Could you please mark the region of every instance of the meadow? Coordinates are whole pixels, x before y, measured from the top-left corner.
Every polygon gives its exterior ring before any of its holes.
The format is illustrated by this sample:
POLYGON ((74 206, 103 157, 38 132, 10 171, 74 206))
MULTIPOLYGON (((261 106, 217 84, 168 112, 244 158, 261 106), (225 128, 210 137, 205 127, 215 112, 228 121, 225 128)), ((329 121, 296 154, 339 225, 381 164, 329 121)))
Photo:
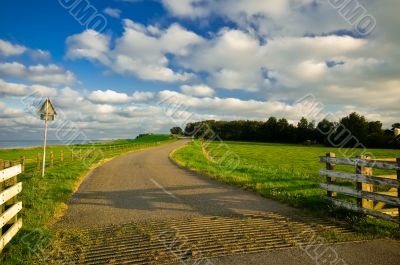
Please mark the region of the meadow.
MULTIPOLYGON (((255 192, 267 198, 271 198, 307 212, 311 214, 344 221, 354 229, 369 238, 391 237, 400 238, 400 232, 396 224, 346 211, 328 207, 326 203, 320 199, 327 192, 319 188, 319 182, 326 182, 323 177, 319 176, 319 170, 324 168, 325 164, 319 162, 319 156, 323 156, 329 152, 334 152, 339 157, 344 157, 351 152, 353 156, 359 155, 363 150, 340 149, 327 147, 269 143, 231 142, 225 142, 228 148, 221 148, 219 143, 206 144, 206 153, 202 148, 200 141, 195 141, 185 147, 178 150, 172 154, 172 158, 180 165, 223 182, 236 185, 255 192), (227 150, 237 155, 240 159, 240 163, 233 171, 222 168, 214 161, 219 161, 227 150)), ((374 149, 368 149, 377 158, 387 158, 400 157, 400 150, 374 149)), ((343 171, 354 172, 354 168, 347 166, 337 166, 337 170, 343 171)), ((386 174, 386 171, 374 171, 375 174, 386 174)), ((344 185, 354 185, 349 183, 340 183, 344 185)))
POLYGON ((63 162, 58 161, 52 166, 47 164, 45 177, 41 177, 40 170, 37 170, 35 159, 38 153, 42 152, 41 148, 14 149, 0 150, 0 159, 5 160, 16 160, 17 163, 22 155, 27 159, 26 171, 18 176, 18 181, 23 182, 23 191, 18 197, 23 203, 23 209, 20 215, 23 220, 23 228, 0 255, 0 264, 31 264, 35 254, 39 250, 47 247, 52 241, 54 233, 51 229, 51 225, 61 216, 66 207, 66 203, 73 193, 78 187, 84 176, 94 167, 112 158, 120 155, 124 153, 133 152, 169 143, 176 140, 172 137, 167 135, 150 135, 133 140, 120 140, 109 142, 105 142, 87 145, 61 146, 53 146, 48 148, 48 154, 51 152, 58 153, 63 151, 65 158, 63 162), (97 155, 86 158, 79 155, 76 151, 82 149, 97 150, 97 155), (71 159, 70 154, 75 152, 76 156, 74 160, 71 159))

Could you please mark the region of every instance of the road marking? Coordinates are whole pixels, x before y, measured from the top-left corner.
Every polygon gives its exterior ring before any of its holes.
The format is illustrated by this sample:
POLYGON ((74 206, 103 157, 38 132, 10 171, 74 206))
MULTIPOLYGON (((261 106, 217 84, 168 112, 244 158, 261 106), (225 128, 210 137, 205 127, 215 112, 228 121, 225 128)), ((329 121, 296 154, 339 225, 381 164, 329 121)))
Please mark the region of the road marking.
POLYGON ((173 194, 167 190, 160 184, 152 178, 149 180, 153 182, 153 184, 154 184, 159 188, 165 193, 171 197, 177 200, 178 200, 180 199, 173 194))

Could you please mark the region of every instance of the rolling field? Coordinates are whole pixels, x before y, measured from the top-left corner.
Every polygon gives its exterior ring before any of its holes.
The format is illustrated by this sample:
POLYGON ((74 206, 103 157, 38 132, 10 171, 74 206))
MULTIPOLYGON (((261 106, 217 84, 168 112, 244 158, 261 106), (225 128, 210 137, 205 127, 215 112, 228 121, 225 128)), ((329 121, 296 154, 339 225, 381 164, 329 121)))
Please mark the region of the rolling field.
MULTIPOLYGON (((317 215, 334 216, 341 220, 344 220, 357 231, 368 232, 367 237, 400 237, 398 225, 385 221, 366 217, 350 212, 328 209, 325 203, 319 198, 327 193, 319 188, 319 183, 326 180, 319 176, 319 170, 324 168, 325 164, 319 162, 319 156, 323 156, 328 152, 335 152, 338 157, 345 157, 344 152, 351 150, 341 150, 333 148, 282 144, 235 142, 226 142, 230 152, 237 154, 240 158, 240 165, 232 171, 224 171, 215 163, 206 158, 199 142, 196 141, 172 154, 172 158, 181 165, 190 169, 212 177, 218 180, 252 190, 263 196, 277 200, 317 215)), ((368 149, 376 158, 387 158, 400 157, 400 150, 368 149)), ((218 148, 220 143, 213 143, 207 146, 207 151, 210 157, 217 161, 223 156, 227 149, 218 148)), ((354 172, 354 168, 347 166, 337 166, 337 170, 354 172)), ((384 174, 387 172, 375 170, 374 174, 384 174)), ((352 154, 355 156, 362 152, 361 148, 352 154)), ((349 183, 342 183, 342 185, 349 185, 349 183)))
POLYGON ((0 159, 5 160, 15 159, 18 163, 19 156, 25 156, 27 159, 26 171, 18 176, 18 181, 23 182, 23 190, 19 198, 23 203, 23 209, 21 213, 23 221, 23 228, 0 255, 0 264, 30 264, 33 258, 33 254, 51 242, 52 232, 49 228, 51 224, 55 222, 62 213, 66 206, 67 201, 78 186, 83 177, 87 174, 90 169, 102 162, 125 153, 137 151, 147 148, 159 146, 176 140, 167 135, 151 135, 134 140, 121 140, 110 142, 99 143, 92 145, 70 146, 54 146, 49 148, 48 152, 58 152, 63 151, 65 155, 65 160, 61 164, 60 160, 51 167, 46 168, 46 173, 45 177, 41 177, 40 171, 36 171, 36 162, 29 162, 29 158, 34 159, 41 148, 36 148, 5 150, 0 150, 0 159), (70 160, 69 155, 75 148, 83 149, 88 148, 103 148, 100 155, 87 160, 83 157, 79 159, 70 160), (127 147, 118 149, 113 147, 120 147, 123 146, 127 147))

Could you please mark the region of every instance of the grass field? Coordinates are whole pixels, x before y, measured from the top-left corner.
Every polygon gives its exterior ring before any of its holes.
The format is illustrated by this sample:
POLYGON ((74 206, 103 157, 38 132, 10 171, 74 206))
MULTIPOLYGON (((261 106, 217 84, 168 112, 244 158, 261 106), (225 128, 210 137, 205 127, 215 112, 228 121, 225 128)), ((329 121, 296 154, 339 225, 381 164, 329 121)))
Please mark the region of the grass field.
MULTIPOLYGON (((305 210, 317 215, 322 215, 336 218, 345 221, 357 231, 364 234, 366 238, 383 237, 400 237, 398 225, 382 220, 367 217, 346 211, 329 209, 320 198, 327 193, 319 188, 319 183, 326 180, 319 176, 319 170, 324 168, 325 164, 320 163, 318 157, 323 156, 328 152, 335 152, 339 158, 344 151, 351 151, 324 147, 262 143, 232 142, 226 142, 230 151, 240 156, 240 165, 232 171, 224 171, 215 163, 206 158, 199 142, 197 141, 183 148, 178 150, 172 155, 173 159, 181 165, 224 182, 237 185, 246 189, 252 190, 263 196, 283 202, 297 208, 305 210)), ((376 158, 400 157, 400 150, 392 150, 370 149, 376 158)), ((208 155, 218 161, 227 149, 220 149, 218 143, 213 143, 207 146, 208 155)), ((354 172, 354 168, 347 166, 338 166, 337 170, 354 172)), ((373 171, 377 174, 385 174, 385 171, 373 171)), ((340 183, 345 186, 350 183, 340 183)), ((362 152, 361 148, 358 152, 362 152)))
MULTIPOLYGON (((67 200, 78 186, 80 181, 94 165, 101 163, 101 162, 126 152, 131 152, 175 141, 175 139, 167 135, 151 135, 135 140, 124 140, 95 144, 95 148, 103 148, 100 156, 96 156, 88 161, 84 159, 76 159, 72 161, 66 159, 63 163, 58 163, 51 167, 47 168, 45 177, 41 177, 40 172, 36 171, 36 167, 28 164, 26 172, 18 176, 18 181, 23 181, 23 191, 19 198, 23 203, 23 210, 21 213, 23 220, 23 228, 0 255, 0 264, 31 264, 35 252, 50 243, 53 235, 49 227, 61 214, 66 205, 67 200), (110 147, 126 146, 127 148, 118 149, 114 148, 108 149, 110 147)), ((0 150, 0 159, 8 160, 13 159, 19 159, 20 156, 31 157, 36 157, 37 153, 42 150, 39 148, 27 148, 29 149, 0 150)), ((58 152, 62 150, 67 154, 78 146, 55 146, 49 148, 49 151, 58 152)), ((93 145, 83 145, 78 148, 93 148, 93 145)))

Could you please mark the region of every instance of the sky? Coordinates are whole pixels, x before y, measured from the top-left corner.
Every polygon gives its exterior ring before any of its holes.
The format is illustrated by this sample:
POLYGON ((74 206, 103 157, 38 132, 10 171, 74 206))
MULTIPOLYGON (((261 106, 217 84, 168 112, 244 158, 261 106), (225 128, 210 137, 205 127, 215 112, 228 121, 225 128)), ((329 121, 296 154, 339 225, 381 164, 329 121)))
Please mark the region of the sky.
POLYGON ((247 119, 252 120, 266 120, 271 116, 284 117, 294 124, 303 116, 311 120, 326 117, 334 120, 356 111, 371 120, 381 120, 387 129, 395 122, 400 122, 400 24, 397 13, 400 8, 400 2, 395 0, 210 0, 66 0, 1 0, 0 5, 0 140, 41 139, 44 125, 32 106, 48 96, 53 102, 58 114, 55 121, 50 124, 50 140, 65 137, 99 139, 132 138, 141 133, 167 133, 172 126, 183 126, 188 122, 208 119, 223 120, 247 119), (311 100, 321 115, 316 115, 302 104, 311 100))

